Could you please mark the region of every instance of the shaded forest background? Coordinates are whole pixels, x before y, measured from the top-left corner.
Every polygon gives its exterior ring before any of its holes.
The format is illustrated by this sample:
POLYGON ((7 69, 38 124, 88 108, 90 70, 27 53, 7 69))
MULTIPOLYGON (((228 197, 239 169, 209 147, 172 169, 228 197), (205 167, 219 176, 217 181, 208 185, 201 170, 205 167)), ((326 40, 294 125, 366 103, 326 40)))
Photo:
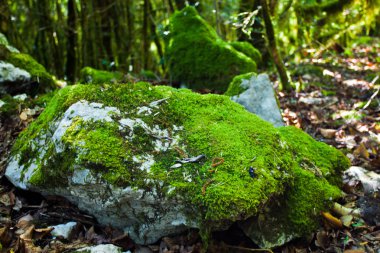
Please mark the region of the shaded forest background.
MULTIPOLYGON (((229 41, 248 41, 262 52, 264 59, 262 68, 271 64, 266 44, 265 28, 263 19, 262 0, 215 0, 195 1, 173 0, 142 0, 138 1, 128 0, 15 0, 2 0, 0 4, 0 32, 6 35, 10 42, 20 50, 33 56, 59 79, 75 82, 81 68, 86 66, 106 70, 117 70, 127 73, 137 74, 148 70, 163 78, 167 78, 168 73, 165 63, 165 47, 170 35, 168 27, 170 14, 189 4, 195 6, 200 13, 215 29, 222 38, 229 41)), ((280 1, 268 0, 268 6, 280 52, 286 61, 297 62, 306 51, 318 54, 329 48, 344 51, 357 35, 365 35, 380 36, 380 0, 292 0, 280 1)))

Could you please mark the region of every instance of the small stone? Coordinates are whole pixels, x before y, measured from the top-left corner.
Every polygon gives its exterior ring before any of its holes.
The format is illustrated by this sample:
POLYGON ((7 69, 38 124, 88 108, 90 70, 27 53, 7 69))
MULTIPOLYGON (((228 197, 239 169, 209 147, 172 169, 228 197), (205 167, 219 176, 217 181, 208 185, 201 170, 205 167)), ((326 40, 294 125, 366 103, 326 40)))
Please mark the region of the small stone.
POLYGON ((70 236, 73 230, 77 224, 76 222, 69 222, 65 224, 55 225, 57 226, 51 226, 54 228, 51 233, 53 236, 58 237, 62 237, 65 239, 69 239, 70 236))
POLYGON ((23 101, 25 101, 28 96, 24 93, 19 95, 14 96, 12 97, 16 100, 23 101))
MULTIPOLYGON (((91 246, 83 248, 76 250, 76 252, 95 253, 123 253, 122 248, 116 246, 112 244, 100 244, 102 245, 91 246)), ((125 252, 127 253, 129 251, 125 252)))

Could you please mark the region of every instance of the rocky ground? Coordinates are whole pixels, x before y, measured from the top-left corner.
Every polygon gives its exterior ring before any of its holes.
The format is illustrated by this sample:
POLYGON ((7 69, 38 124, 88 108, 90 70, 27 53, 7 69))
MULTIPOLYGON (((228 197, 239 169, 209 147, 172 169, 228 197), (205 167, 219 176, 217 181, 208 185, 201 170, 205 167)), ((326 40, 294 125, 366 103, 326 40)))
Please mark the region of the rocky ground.
MULTIPOLYGON (((325 52, 319 57, 311 57, 311 52, 305 51, 305 58, 299 66, 288 66, 293 72, 293 80, 298 89, 290 93, 277 92, 286 125, 294 125, 303 129, 316 139, 337 147, 348 156, 355 167, 343 180, 343 188, 346 194, 331 212, 321 213, 321 228, 308 238, 293 242, 272 251, 277 252, 380 252, 380 195, 371 192, 371 187, 379 187, 380 181, 380 95, 378 95, 380 87, 380 43, 376 41, 370 45, 358 45, 351 51, 343 53, 325 52), (361 181, 354 177, 355 173, 360 175, 361 181)), ((136 245, 123 233, 110 227, 100 227, 93 218, 81 212, 65 200, 56 197, 44 198, 40 195, 15 189, 6 179, 2 177, 0 188, 0 240, 3 252, 70 252, 87 245, 112 244, 119 246, 125 251, 144 253, 155 252, 201 252, 202 246, 197 231, 191 231, 187 234, 164 238, 155 245, 145 246, 136 245), (69 223, 72 229, 67 233, 58 226, 53 230, 54 225, 69 223)), ((0 119, 0 173, 3 174, 12 143, 19 133, 42 111, 41 106, 32 106, 28 103, 20 102, 18 113, 11 115, 2 115, 0 119)), ((208 252, 273 252, 268 249, 258 249, 236 227, 231 227, 228 231, 214 234, 208 252)), ((110 252, 110 247, 104 252, 110 252)))

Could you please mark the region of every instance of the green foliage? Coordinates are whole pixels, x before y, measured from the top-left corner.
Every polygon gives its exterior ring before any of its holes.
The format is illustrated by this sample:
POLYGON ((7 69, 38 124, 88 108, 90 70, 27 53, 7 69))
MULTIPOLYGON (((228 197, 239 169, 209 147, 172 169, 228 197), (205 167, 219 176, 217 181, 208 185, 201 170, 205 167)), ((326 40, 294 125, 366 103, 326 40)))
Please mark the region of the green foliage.
POLYGON ((249 57, 255 61, 258 64, 262 62, 262 57, 260 51, 254 47, 251 43, 244 41, 235 41, 229 43, 233 48, 249 57))
POLYGON ((84 67, 80 72, 80 82, 83 83, 103 84, 104 83, 116 83, 121 82, 123 78, 123 74, 120 72, 111 72, 107 71, 99 70, 89 67, 84 67))
POLYGON ((229 96, 233 96, 238 95, 245 91, 246 89, 241 86, 242 81, 245 80, 250 80, 253 75, 257 75, 253 72, 252 73, 248 73, 240 75, 234 77, 232 81, 229 85, 227 90, 224 94, 224 95, 229 96))
POLYGON ((17 53, 11 53, 5 60, 10 63, 14 65, 14 66, 25 70, 31 74, 32 78, 32 80, 38 83, 39 83, 39 88, 38 88, 40 92, 46 92, 56 88, 55 83, 52 77, 41 64, 38 63, 34 58, 27 54, 17 53))
POLYGON ((233 77, 239 74, 256 71, 256 63, 246 55, 237 51, 226 42, 221 39, 205 20, 200 17, 195 8, 188 6, 181 11, 174 14, 170 20, 170 39, 167 50, 166 55, 168 61, 170 74, 172 80, 184 83, 193 89, 207 88, 221 91, 225 91, 233 77))

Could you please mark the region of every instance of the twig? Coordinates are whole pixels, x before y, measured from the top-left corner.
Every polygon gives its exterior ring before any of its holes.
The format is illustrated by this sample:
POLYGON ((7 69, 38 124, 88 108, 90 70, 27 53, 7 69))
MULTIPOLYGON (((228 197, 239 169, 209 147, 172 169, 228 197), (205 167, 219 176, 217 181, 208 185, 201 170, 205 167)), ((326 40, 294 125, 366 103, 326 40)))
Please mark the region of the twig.
MULTIPOLYGON (((371 104, 372 100, 376 97, 380 90, 380 88, 379 86, 373 95, 372 95, 366 104, 362 109, 363 110, 364 110, 371 104)), ((371 84, 373 85, 379 78, 378 74, 372 81, 371 84)))

